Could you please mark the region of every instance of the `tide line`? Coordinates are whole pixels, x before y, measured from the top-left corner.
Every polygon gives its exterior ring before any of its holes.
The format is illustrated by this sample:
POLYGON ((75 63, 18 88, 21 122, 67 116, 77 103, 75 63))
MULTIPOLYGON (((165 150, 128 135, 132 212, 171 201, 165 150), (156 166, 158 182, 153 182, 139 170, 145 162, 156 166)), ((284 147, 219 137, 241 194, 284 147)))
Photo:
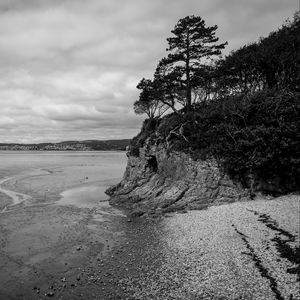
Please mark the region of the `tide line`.
POLYGON ((31 197, 25 194, 21 193, 6 189, 2 187, 1 186, 4 183, 14 178, 10 177, 7 177, 0 180, 0 188, 0 192, 6 195, 12 199, 12 204, 9 205, 4 208, 1 212, 5 212, 9 208, 19 204, 30 199, 31 197))

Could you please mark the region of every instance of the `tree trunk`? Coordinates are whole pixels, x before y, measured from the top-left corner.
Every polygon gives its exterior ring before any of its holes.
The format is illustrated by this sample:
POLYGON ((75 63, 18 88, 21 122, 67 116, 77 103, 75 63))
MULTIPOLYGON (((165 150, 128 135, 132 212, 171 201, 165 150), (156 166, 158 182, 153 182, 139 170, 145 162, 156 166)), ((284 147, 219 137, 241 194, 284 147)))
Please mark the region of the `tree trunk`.
POLYGON ((188 113, 191 109, 191 93, 190 78, 190 74, 189 57, 186 62, 186 110, 188 113))
POLYGON ((187 33, 187 40, 186 45, 187 49, 186 58, 186 110, 188 113, 191 109, 191 94, 190 77, 190 55, 189 50, 190 44, 189 37, 189 33, 187 33))
POLYGON ((186 97, 187 97, 186 104, 186 108, 187 112, 191 111, 191 89, 189 84, 187 84, 186 97))

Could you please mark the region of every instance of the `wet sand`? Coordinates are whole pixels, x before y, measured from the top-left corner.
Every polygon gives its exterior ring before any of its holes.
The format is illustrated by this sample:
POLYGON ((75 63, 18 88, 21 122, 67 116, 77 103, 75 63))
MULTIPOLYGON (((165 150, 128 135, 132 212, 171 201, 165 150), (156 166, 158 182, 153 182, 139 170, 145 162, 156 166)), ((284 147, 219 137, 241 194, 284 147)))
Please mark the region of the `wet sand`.
MULTIPOLYGON (((107 201, 98 202, 97 192, 104 187, 85 184, 79 187, 75 187, 62 193, 66 197, 53 201, 48 200, 41 203, 23 203, 9 206, 0 216, 0 299, 64 299, 130 299, 132 283, 124 285, 129 279, 140 278, 145 266, 156 269, 158 259, 160 255, 159 239, 156 235, 159 220, 130 220, 120 211, 110 206, 107 201), (87 202, 82 197, 82 193, 86 195, 87 202)), ((7 181, 5 189, 10 185, 7 181)), ((15 186, 14 179, 11 185, 15 186)), ((23 179, 28 182, 28 178, 23 179)))
POLYGON ((0 299, 38 299, 46 295, 60 297, 66 295, 72 300, 76 295, 76 288, 84 279, 84 274, 80 274, 90 265, 96 265, 97 260, 117 241, 121 240, 123 233, 116 225, 126 219, 122 213, 110 207, 106 201, 98 204, 99 200, 95 195, 99 188, 92 185, 84 186, 87 198, 91 203, 85 203, 83 198, 81 205, 77 207, 76 198, 73 204, 69 199, 76 193, 71 190, 66 197, 62 197, 62 204, 55 200, 60 195, 52 195, 41 202, 30 201, 33 197, 8 189, 10 185, 14 187, 20 182, 19 190, 24 190, 23 186, 29 182, 32 174, 28 177, 1 180, 6 186, 1 188, 2 195, 6 196, 5 200, 6 208, 2 210, 0 217, 0 283, 0 299), (8 204, 8 196, 12 200, 8 204), (89 192, 94 196, 89 198, 89 192), (78 281, 78 276, 82 277, 78 281))
POLYGON ((13 178, 5 178, 1 180, 0 181, 0 194, 1 192, 3 201, 1 201, 2 203, 3 209, 4 211, 7 207, 14 206, 22 202, 26 201, 30 199, 30 196, 7 189, 1 187, 4 183, 11 180, 13 178), (7 199, 4 201, 5 197, 7 199))
POLYGON ((110 184, 117 182, 121 178, 113 178, 112 173, 121 176, 119 156, 117 156, 116 164, 111 167, 116 169, 111 171, 108 164, 77 164, 72 162, 68 165, 43 168, 30 167, 10 176, 1 179, 0 192, 0 300, 19 299, 47 299, 51 297, 55 299, 108 299, 114 296, 115 289, 110 285, 107 276, 107 264, 110 260, 109 252, 119 244, 124 243, 128 223, 127 218, 121 211, 113 208, 108 204, 107 197, 103 192, 110 184))

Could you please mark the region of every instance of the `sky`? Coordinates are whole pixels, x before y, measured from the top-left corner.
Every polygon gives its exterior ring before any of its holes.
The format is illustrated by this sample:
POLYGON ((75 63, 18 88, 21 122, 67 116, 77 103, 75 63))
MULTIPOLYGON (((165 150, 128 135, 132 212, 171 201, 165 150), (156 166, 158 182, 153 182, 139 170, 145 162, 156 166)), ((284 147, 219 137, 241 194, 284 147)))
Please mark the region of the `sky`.
POLYGON ((56 142, 67 140, 114 139, 132 138, 140 129, 144 117, 135 115, 132 108, 133 102, 138 99, 137 83, 144 77, 151 78, 159 60, 165 56, 167 45, 166 38, 172 36, 171 31, 180 18, 190 15, 201 16, 209 26, 218 25, 217 35, 221 42, 229 41, 224 54, 245 44, 254 41, 279 27, 288 17, 292 17, 299 5, 298 0, 132 0, 0 0, 0 143, 13 142, 25 143, 56 142))

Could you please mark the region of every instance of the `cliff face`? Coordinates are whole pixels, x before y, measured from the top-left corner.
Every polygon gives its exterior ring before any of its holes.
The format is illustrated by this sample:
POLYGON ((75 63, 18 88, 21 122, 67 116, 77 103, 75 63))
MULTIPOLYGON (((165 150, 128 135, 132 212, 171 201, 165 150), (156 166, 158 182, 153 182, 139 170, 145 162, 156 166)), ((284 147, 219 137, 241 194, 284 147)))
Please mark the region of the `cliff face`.
POLYGON ((134 215, 153 214, 160 212, 168 212, 176 210, 189 209, 201 209, 213 204, 218 204, 224 202, 233 202, 248 197, 248 192, 239 185, 230 180, 228 176, 222 172, 217 163, 214 159, 206 160, 193 160, 188 154, 181 152, 169 152, 163 143, 158 145, 149 139, 147 139, 143 147, 139 149, 139 156, 133 156, 128 152, 128 161, 126 170, 123 179, 119 184, 108 189, 107 193, 111 196, 110 203, 122 206, 129 209, 134 215))

